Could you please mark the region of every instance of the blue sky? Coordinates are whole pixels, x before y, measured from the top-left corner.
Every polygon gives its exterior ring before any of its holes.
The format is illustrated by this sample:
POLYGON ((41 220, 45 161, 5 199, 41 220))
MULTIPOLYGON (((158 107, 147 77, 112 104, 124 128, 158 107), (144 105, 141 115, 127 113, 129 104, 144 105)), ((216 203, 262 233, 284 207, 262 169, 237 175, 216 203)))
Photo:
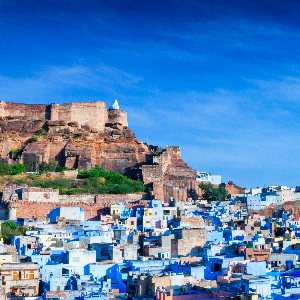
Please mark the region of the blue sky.
POLYGON ((54 1, 24 1, 0 0, 0 100, 27 103, 61 103, 75 101, 106 101, 111 105, 116 97, 121 108, 128 111, 129 125, 139 140, 164 147, 168 145, 180 146, 183 159, 194 169, 222 175, 225 182, 232 180, 240 186, 252 187, 276 184, 294 186, 300 184, 298 161, 300 150, 299 136, 300 62, 300 1, 239 0, 235 1, 212 0, 194 1, 120 1, 54 1))

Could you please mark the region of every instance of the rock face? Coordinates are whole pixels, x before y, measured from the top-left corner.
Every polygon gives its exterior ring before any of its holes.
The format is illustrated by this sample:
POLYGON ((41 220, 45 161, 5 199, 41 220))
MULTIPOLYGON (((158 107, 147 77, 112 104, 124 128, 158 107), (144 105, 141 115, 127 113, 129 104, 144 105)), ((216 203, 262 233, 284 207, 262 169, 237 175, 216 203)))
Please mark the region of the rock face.
MULTIPOLYGON (((55 159, 61 166, 65 165, 70 168, 90 169, 97 164, 109 171, 120 173, 124 173, 127 169, 144 162, 148 156, 154 155, 145 144, 137 140, 134 134, 127 126, 127 116, 126 112, 115 110, 108 110, 106 114, 102 112, 102 120, 98 118, 100 126, 95 121, 101 114, 98 112, 93 115, 91 109, 95 108, 94 102, 90 103, 81 103, 80 108, 84 116, 86 108, 90 115, 86 115, 84 122, 82 117, 77 121, 76 117, 80 113, 70 109, 70 115, 69 117, 65 105, 60 105, 64 108, 64 112, 57 104, 54 108, 61 113, 56 115, 55 118, 62 117, 66 119, 52 119, 53 113, 49 117, 41 112, 43 109, 47 112, 47 106, 38 107, 34 106, 36 113, 36 118, 45 117, 42 119, 35 119, 33 112, 26 115, 27 109, 23 107, 25 105, 20 103, 21 109, 17 109, 17 104, 12 105, 15 110, 9 111, 5 111, 6 115, 1 117, 0 148, 0 156, 1 160, 11 163, 17 161, 28 165, 28 171, 37 171, 40 165, 44 162, 48 163, 50 159, 55 159), (33 141, 32 137, 38 133, 38 141, 33 141)), ((28 104, 28 112, 33 108, 28 104)), ((106 107, 106 102, 105 105, 97 103, 97 105, 106 107)), ((53 104, 48 110, 53 111, 53 104)))
POLYGON ((165 149, 148 145, 137 140, 134 133, 128 128, 127 113, 118 109, 107 109, 107 102, 90 102, 70 103, 64 104, 37 105, 0 102, 0 162, 7 162, 11 164, 17 162, 28 165, 28 171, 38 171, 42 163, 48 163, 52 158, 61 166, 88 170, 97 165, 111 172, 126 173, 144 180, 145 184, 153 184, 154 194, 157 198, 166 199, 173 197, 180 200, 191 197, 197 188, 194 181, 196 174, 194 170, 188 167, 180 157, 180 147, 169 147, 165 149))

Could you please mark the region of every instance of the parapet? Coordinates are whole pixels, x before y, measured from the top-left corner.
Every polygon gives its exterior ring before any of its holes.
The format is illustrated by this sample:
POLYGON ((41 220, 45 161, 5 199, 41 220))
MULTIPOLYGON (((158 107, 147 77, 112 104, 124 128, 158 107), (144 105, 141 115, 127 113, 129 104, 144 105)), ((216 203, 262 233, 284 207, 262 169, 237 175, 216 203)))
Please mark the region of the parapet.
POLYGON ((113 109, 109 109, 108 112, 108 119, 107 123, 110 124, 119 124, 123 126, 128 127, 127 114, 127 113, 128 112, 119 110, 113 109))
POLYGON ((96 101, 94 102, 82 102, 59 104, 50 104, 50 120, 52 121, 63 120, 67 122, 78 122, 79 125, 88 125, 93 128, 103 131, 108 118, 107 113, 107 102, 96 101))
POLYGON ((127 116, 127 112, 115 109, 107 110, 107 103, 102 101, 84 102, 74 102, 62 104, 56 104, 54 103, 49 105, 16 103, 0 101, 0 117, 5 118, 17 118, 37 120, 59 121, 62 120, 66 122, 76 122, 80 125, 87 125, 91 128, 94 128, 100 131, 103 131, 106 123, 119 124, 128 127, 127 116))
POLYGON ((51 118, 50 117, 50 112, 49 107, 48 105, 36 104, 29 104, 17 103, 0 101, 0 117, 24 117, 28 119, 33 119, 37 120, 38 119, 42 120, 51 118))

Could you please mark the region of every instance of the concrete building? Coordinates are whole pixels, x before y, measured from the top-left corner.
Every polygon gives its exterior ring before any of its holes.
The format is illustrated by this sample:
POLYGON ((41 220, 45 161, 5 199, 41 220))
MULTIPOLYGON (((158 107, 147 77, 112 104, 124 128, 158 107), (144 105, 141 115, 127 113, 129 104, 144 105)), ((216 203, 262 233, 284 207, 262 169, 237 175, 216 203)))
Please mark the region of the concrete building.
POLYGON ((172 257, 176 257, 190 255, 198 255, 200 252, 202 247, 203 247, 207 240, 207 230, 205 229, 175 229, 174 231, 175 239, 172 240, 172 257))
POLYGON ((220 185, 222 181, 222 179, 221 175, 211 175, 210 173, 204 172, 197 172, 196 182, 197 181, 206 183, 210 183, 216 185, 220 185))
POLYGON ((294 190, 283 189, 276 192, 277 200, 277 204, 278 206, 282 206, 283 204, 287 202, 294 201, 294 190))
POLYGON ((0 298, 2 300, 10 299, 12 300, 19 299, 20 296, 25 297, 31 297, 38 296, 39 292, 39 280, 40 276, 39 269, 39 265, 35 263, 3 263, 1 266, 1 274, 2 290, 0 298))
POLYGON ((66 255, 68 264, 72 265, 73 266, 84 266, 88 264, 91 264, 96 262, 96 251, 92 250, 82 249, 74 249, 66 252, 66 255))

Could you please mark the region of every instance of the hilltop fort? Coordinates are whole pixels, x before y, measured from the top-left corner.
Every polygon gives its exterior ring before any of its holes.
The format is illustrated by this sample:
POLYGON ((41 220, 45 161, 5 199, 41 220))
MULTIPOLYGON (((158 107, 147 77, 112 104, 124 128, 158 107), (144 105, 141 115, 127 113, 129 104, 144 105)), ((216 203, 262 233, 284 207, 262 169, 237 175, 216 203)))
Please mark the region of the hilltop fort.
POLYGON ((155 146, 151 146, 136 139, 135 135, 128 126, 127 112, 119 109, 117 100, 109 110, 106 102, 96 101, 46 105, 13 103, 0 101, 0 162, 5 162, 10 164, 19 163, 27 164, 29 172, 37 172, 42 164, 54 160, 61 166, 71 168, 88 170, 97 165, 108 171, 127 175, 143 180, 145 184, 153 184, 153 196, 168 203, 169 197, 181 200, 196 196, 198 187, 195 181, 196 173, 193 169, 189 168, 181 158, 180 148, 168 146, 165 150, 155 146))

